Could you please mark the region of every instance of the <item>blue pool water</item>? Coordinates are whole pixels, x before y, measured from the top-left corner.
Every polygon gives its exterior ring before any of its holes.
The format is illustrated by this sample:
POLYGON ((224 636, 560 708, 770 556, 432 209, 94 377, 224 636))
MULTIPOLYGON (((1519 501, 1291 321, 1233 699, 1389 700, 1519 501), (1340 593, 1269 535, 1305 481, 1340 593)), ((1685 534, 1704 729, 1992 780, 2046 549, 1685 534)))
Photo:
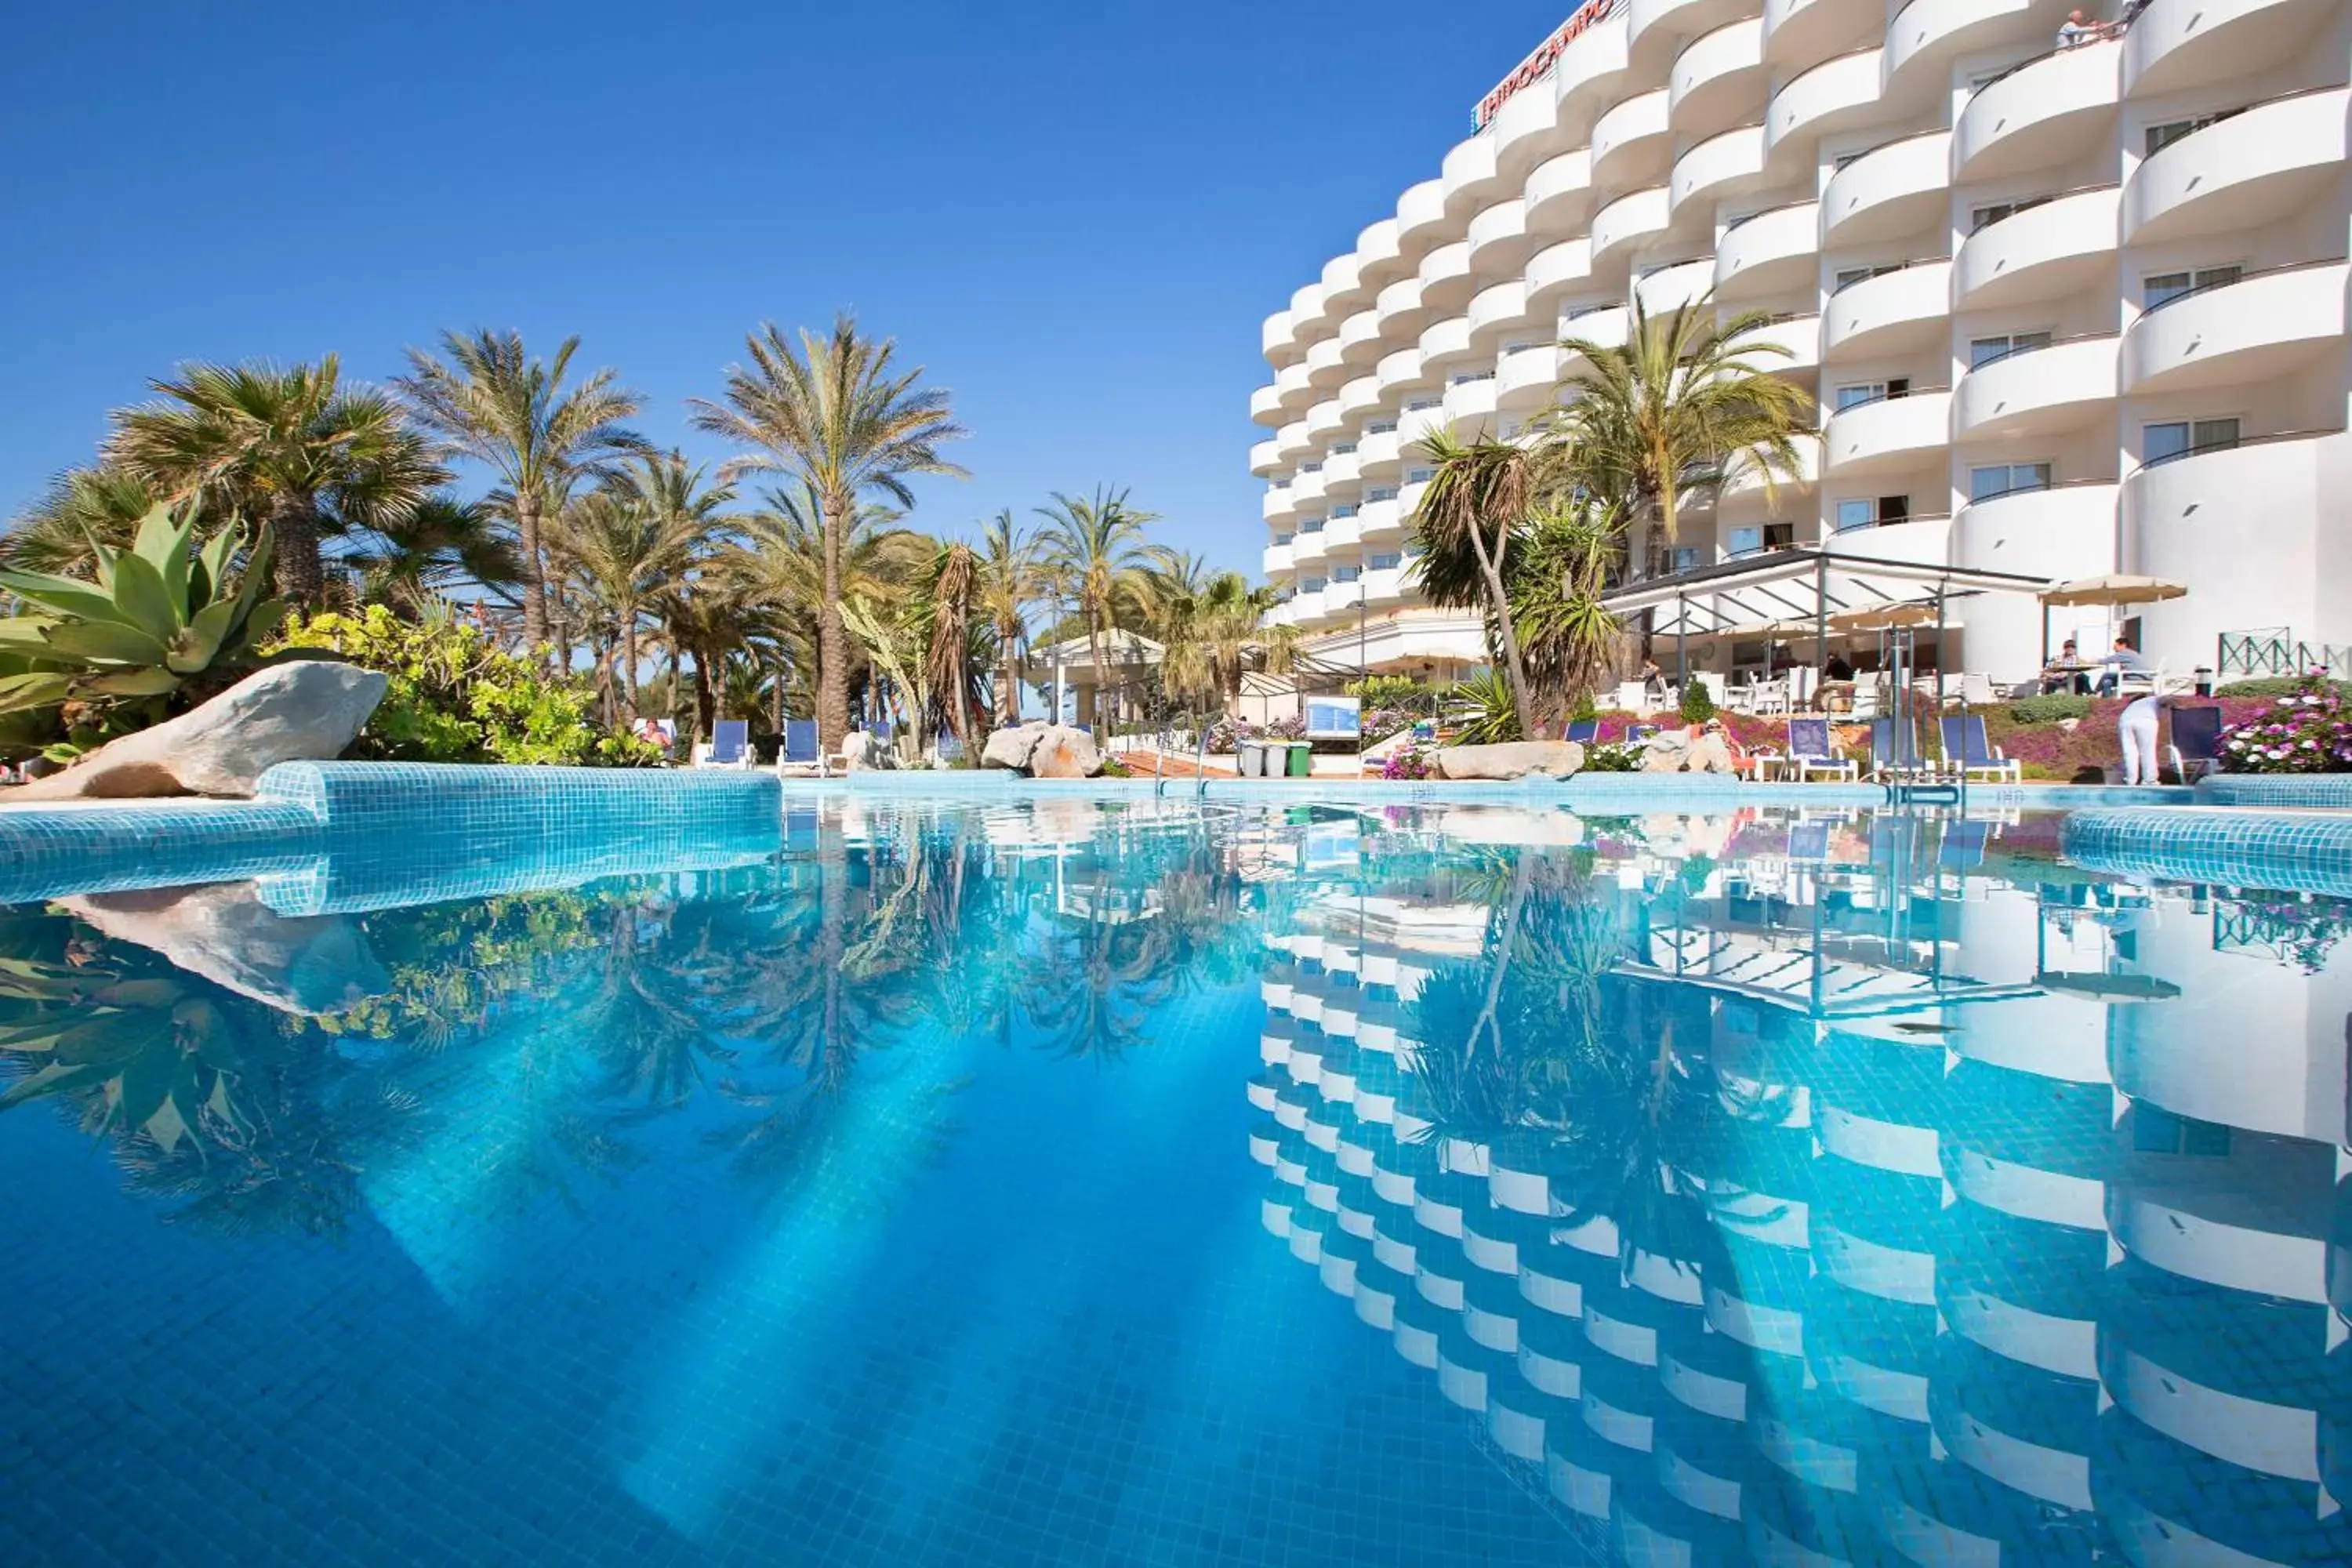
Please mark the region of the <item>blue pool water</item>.
POLYGON ((1071 797, 950 805, 833 796, 761 829, 568 887, 560 868, 628 866, 625 842, 420 872, 384 830, 247 881, 58 897, 0 912, 0 1563, 2158 1563, 2352 1562, 2352 1196, 2345 1183, 2350 906, 2326 897, 2147 880, 2062 860, 2056 817, 1780 813, 1587 818, 1540 805, 1309 806, 1071 797))

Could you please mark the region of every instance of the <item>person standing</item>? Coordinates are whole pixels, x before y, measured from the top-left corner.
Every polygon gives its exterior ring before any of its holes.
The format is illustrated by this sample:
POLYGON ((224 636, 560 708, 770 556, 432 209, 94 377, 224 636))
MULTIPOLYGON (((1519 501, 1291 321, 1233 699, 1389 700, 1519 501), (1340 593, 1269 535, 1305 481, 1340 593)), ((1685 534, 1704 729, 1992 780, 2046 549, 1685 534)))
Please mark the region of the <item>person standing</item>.
POLYGON ((2130 702, 2119 716, 2118 730, 2123 755, 2124 783, 2126 786, 2158 784, 2158 740, 2159 718, 2164 700, 2152 693, 2130 702))

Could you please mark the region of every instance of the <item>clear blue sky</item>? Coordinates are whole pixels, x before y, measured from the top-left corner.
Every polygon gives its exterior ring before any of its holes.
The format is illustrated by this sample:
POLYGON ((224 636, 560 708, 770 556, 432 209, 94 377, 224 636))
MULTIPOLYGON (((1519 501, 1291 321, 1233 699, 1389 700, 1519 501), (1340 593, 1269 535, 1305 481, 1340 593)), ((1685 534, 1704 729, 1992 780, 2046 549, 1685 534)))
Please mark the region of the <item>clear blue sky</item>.
POLYGON ((914 522, 939 532, 1109 480, 1165 517, 1163 538, 1254 573, 1264 532, 1247 459, 1247 395, 1265 379, 1258 326, 1466 132, 1475 100, 1571 8, 1570 0, 1483 0, 1478 5, 1236 0, 1178 6, 1036 0, 814 6, 737 0, 679 3, 167 4, 19 5, 0 34, 0 199, 11 236, 0 253, 0 516, 15 514, 57 470, 89 459, 108 413, 181 360, 341 356, 347 374, 382 379, 443 328, 517 327, 534 345, 581 333, 584 363, 614 365, 647 398, 644 432, 709 458, 726 452, 687 428, 684 399, 711 394, 755 323, 821 324, 846 306, 954 392, 971 480, 925 485, 914 522))

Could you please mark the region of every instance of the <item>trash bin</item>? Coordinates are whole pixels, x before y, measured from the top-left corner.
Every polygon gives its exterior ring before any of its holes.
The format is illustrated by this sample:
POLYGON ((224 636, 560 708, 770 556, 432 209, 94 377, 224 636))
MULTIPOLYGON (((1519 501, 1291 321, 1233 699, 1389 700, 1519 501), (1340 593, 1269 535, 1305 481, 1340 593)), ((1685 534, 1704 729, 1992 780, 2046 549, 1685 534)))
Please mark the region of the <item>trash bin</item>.
POLYGON ((1235 752, 1237 775, 1245 778, 1261 777, 1264 765, 1264 747, 1257 742, 1243 741, 1236 743, 1235 752))
POLYGON ((1311 746, 1307 742, 1300 741, 1287 743, 1287 775, 1296 778, 1304 778, 1311 776, 1311 746))

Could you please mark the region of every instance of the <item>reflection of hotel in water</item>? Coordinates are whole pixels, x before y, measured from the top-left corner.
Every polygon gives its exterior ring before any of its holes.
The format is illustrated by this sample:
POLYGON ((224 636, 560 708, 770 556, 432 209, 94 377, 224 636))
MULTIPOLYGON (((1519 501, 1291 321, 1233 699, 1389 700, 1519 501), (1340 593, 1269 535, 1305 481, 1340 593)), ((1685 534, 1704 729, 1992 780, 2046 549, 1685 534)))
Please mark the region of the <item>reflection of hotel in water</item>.
POLYGON ((1486 910, 1383 898, 1377 874, 1306 907, 1293 929, 1269 937, 1258 1159, 1273 1168, 1265 1224, 1478 1424, 1481 1440, 1558 1510, 1633 1562, 2352 1562, 2352 1528, 2337 1507, 2352 1479, 2345 1313, 2352 1308, 2352 1256, 2328 1247, 2345 1161, 2347 973, 2308 977, 2263 946, 2235 900, 2110 884, 2017 888, 1982 876, 1980 828, 1932 822, 1800 827, 1761 854, 1727 846, 1687 900, 1659 897, 1678 859, 1602 858, 1599 874, 1633 940, 1610 986, 1613 1017, 1640 992, 1706 1040, 1676 1060, 1752 1117, 1681 1178, 1703 1257, 1620 1256, 1612 1215, 1566 1226, 1541 1158, 1443 1137, 1416 1115, 1412 998, 1436 965, 1481 952, 1486 910))

